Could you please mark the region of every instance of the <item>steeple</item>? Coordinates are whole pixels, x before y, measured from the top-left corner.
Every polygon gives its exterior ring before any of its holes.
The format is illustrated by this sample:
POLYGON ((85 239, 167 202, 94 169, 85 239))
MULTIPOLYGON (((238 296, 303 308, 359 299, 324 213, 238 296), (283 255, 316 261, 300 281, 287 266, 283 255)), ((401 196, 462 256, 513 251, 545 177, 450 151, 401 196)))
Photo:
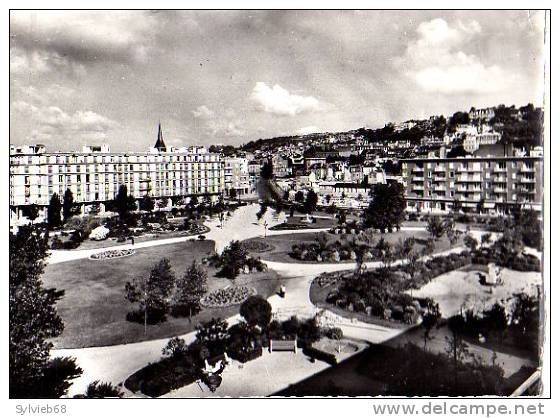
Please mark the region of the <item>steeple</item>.
POLYGON ((167 149, 163 139, 162 131, 161 127, 161 123, 159 123, 158 126, 158 135, 156 143, 154 147, 155 148, 159 151, 162 152, 166 152, 166 148, 167 149))

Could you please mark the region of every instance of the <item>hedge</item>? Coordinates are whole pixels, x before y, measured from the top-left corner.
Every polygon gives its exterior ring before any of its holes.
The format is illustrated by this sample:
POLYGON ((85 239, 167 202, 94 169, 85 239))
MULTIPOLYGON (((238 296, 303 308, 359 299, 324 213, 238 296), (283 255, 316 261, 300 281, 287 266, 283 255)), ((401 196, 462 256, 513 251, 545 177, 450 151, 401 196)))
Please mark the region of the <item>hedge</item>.
POLYGON ((328 353, 311 346, 305 346, 302 351, 304 355, 306 355, 314 359, 320 360, 325 362, 333 366, 338 363, 335 354, 328 353))

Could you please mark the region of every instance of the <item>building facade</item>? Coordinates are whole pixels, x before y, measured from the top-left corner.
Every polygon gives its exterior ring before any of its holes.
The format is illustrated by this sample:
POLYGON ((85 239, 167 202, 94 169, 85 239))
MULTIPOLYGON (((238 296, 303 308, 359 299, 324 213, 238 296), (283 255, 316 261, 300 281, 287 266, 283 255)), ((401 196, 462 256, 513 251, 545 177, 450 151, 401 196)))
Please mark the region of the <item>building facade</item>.
POLYGON ((233 196, 231 189, 235 190, 235 196, 238 198, 243 198, 252 193, 252 189, 249 175, 248 160, 247 158, 237 157, 224 157, 224 182, 225 192, 227 196, 233 196))
POLYGON ((192 196, 208 195, 215 199, 224 192, 224 171, 223 162, 219 154, 208 153, 204 148, 183 148, 167 150, 160 135, 158 135, 158 148, 154 147, 147 152, 132 152, 112 153, 107 146, 97 147, 84 147, 83 152, 47 152, 44 146, 39 145, 18 147, 10 147, 10 224, 26 223, 26 208, 35 204, 39 209, 39 220, 46 219, 46 213, 52 194, 57 193, 61 199, 67 189, 72 192, 75 204, 79 206, 83 213, 104 211, 105 203, 114 199, 121 185, 125 185, 132 196, 137 199, 147 195, 157 199, 178 199, 192 196))
POLYGON ((516 205, 520 205, 524 208, 532 208, 538 211, 542 211, 543 181, 543 159, 539 157, 468 157, 466 158, 423 158, 402 160, 402 173, 408 210, 446 212, 453 210, 455 205, 466 211, 480 211, 491 214, 499 214, 516 205))

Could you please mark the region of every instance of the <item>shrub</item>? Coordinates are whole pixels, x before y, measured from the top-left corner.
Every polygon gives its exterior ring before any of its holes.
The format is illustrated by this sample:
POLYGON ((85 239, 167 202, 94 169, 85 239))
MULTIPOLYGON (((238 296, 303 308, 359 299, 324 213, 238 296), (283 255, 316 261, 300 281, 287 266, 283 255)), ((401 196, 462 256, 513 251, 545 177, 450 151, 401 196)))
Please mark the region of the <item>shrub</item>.
POLYGON ((333 366, 337 364, 337 360, 335 355, 331 353, 325 352, 314 347, 310 346, 305 346, 302 351, 304 355, 306 355, 314 359, 320 360, 325 362, 333 366))
POLYGON ((330 339, 335 340, 341 340, 343 337, 343 332, 341 328, 336 327, 332 327, 325 330, 325 336, 330 339))

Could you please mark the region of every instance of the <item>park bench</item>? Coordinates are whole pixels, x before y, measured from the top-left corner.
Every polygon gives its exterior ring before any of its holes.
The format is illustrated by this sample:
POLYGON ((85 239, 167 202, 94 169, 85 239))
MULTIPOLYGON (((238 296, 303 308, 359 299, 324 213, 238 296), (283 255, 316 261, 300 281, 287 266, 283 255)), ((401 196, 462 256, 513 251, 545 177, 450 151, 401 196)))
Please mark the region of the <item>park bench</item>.
POLYGON ((273 340, 271 339, 269 343, 269 352, 278 351, 294 351, 294 353, 297 353, 297 345, 296 340, 273 340))

